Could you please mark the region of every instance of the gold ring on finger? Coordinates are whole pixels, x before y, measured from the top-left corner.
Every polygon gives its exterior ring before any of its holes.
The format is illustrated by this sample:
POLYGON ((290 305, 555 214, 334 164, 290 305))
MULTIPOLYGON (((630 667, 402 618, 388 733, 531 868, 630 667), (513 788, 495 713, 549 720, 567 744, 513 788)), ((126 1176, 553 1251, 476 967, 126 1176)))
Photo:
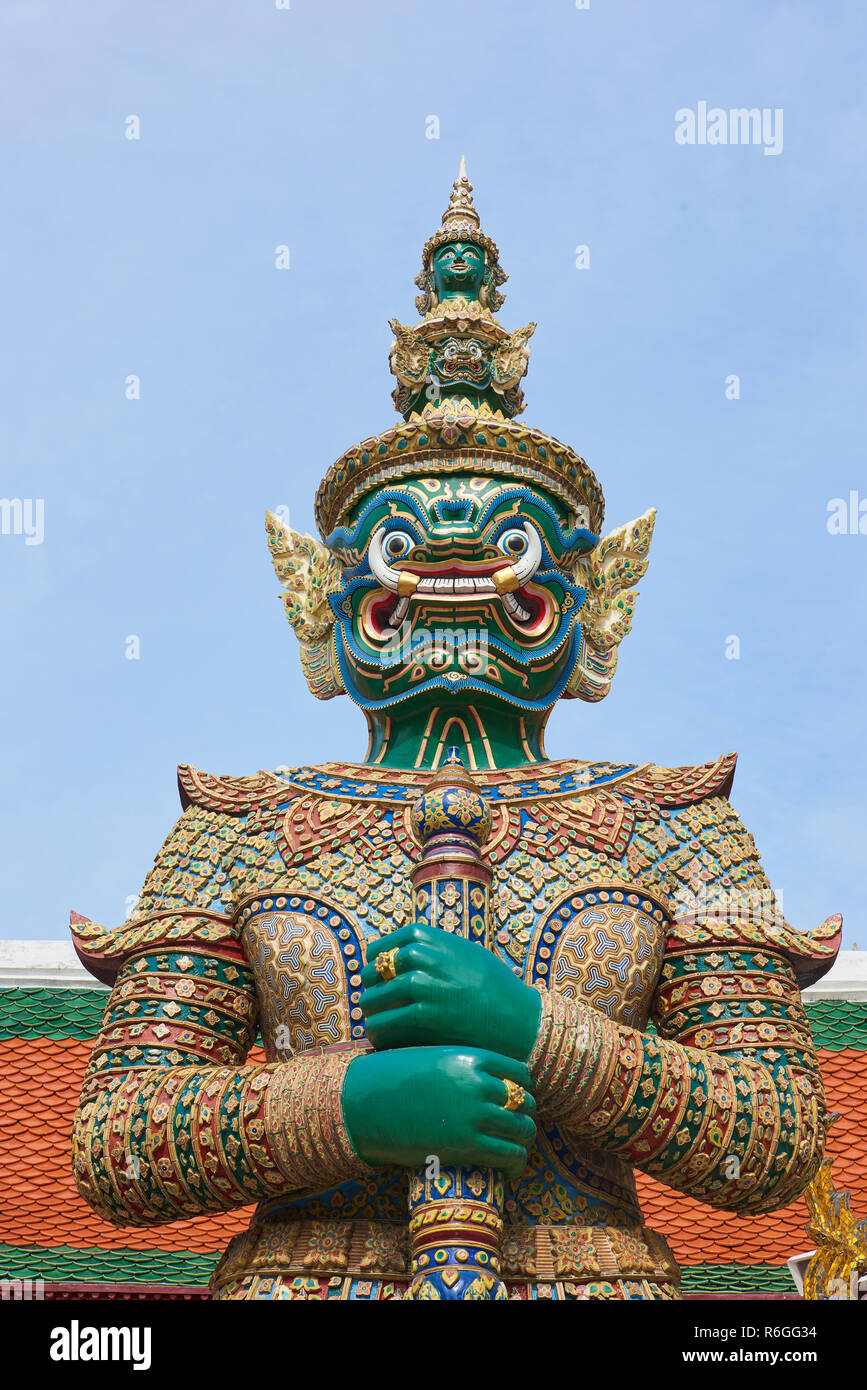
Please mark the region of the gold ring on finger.
POLYGON ((526 1098, 526 1093, 523 1087, 507 1078, 504 1082, 507 1092, 507 1098, 504 1105, 504 1109, 508 1111, 516 1111, 520 1110, 524 1103, 526 1098))
POLYGON ((375 959, 375 968, 380 977, 384 981, 389 981, 395 978, 397 973, 395 965, 395 961, 398 951, 398 947, 388 951, 379 953, 375 959))

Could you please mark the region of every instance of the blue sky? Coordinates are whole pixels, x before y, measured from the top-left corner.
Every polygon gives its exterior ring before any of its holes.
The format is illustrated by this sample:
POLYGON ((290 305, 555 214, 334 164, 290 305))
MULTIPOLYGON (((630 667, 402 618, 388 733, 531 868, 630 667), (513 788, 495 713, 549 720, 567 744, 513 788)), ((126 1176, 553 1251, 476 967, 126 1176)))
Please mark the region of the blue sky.
POLYGON ((844 944, 865 947, 865 536, 828 534, 828 501, 867 493, 864 446, 865 16, 860 3, 605 3, 367 3, 297 0, 285 11, 266 1, 59 5, 8 0, 0 20, 3 219, 0 247, 4 320, 0 377, 0 497, 44 499, 44 541, 0 534, 2 936, 64 937, 70 906, 109 925, 121 921, 178 809, 174 768, 180 760, 220 773, 364 755, 364 718, 346 699, 318 705, 307 693, 264 543, 264 508, 281 504, 308 531, 317 481, 346 446, 392 423, 388 316, 411 320, 421 245, 438 223, 464 152, 479 209, 510 277, 502 319, 509 327, 537 320, 524 417, 585 455, 605 488, 609 528, 658 506, 653 556, 611 696, 597 707, 567 702, 549 724, 549 754, 681 764, 739 750, 733 802, 754 835, 790 921, 803 928, 844 911, 844 944), (783 110, 783 147, 678 145, 674 113, 699 104, 783 110), (290 246, 291 269, 275 269, 275 246, 290 246), (140 377, 141 399, 124 398, 128 375, 140 377), (740 400, 725 399, 728 375, 740 376, 740 400), (575 246, 590 247, 590 268, 576 269, 575 246), (129 115, 140 117, 140 140, 124 138, 129 115), (140 638, 140 660, 125 659, 128 636, 140 638), (728 637, 740 638, 740 659, 725 659, 728 637))

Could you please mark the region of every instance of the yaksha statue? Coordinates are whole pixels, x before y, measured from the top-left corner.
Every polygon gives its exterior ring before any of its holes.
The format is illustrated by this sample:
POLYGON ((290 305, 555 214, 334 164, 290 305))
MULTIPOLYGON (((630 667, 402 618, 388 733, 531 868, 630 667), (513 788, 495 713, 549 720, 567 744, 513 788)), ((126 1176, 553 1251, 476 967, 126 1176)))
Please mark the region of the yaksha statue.
POLYGON ((543 730, 558 699, 600 700, 608 692, 648 559, 653 511, 602 538, 603 492, 584 460, 556 439, 518 422, 532 325, 509 334, 498 320, 504 277, 496 244, 483 232, 463 163, 440 227, 424 246, 416 326, 392 323, 397 424, 349 449, 325 475, 315 505, 322 540, 300 535, 269 513, 268 542, 311 692, 323 701, 346 693, 365 713, 370 740, 363 763, 289 767, 238 778, 179 768, 183 814, 159 853, 131 919, 114 931, 74 914, 72 937, 86 967, 113 987, 82 1090, 74 1136, 74 1178, 86 1202, 113 1224, 148 1225, 255 1204, 250 1228, 231 1242, 211 1281, 215 1299, 678 1299, 680 1271, 663 1235, 646 1229, 636 1194, 635 1168, 706 1204, 750 1215, 786 1206, 806 1188, 822 1159, 827 1120, 819 1069, 798 989, 828 970, 840 942, 838 917, 809 933, 795 932, 780 915, 752 839, 729 802, 734 756, 685 767, 546 759, 543 730), (266 1060, 246 1060, 260 1032, 266 1060))

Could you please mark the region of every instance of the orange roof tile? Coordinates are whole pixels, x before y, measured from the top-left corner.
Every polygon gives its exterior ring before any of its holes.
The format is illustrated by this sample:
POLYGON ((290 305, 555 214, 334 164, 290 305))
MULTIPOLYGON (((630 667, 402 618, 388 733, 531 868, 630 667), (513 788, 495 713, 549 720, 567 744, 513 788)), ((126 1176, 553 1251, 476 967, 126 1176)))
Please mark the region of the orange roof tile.
MULTIPOLYGON (((100 1219, 81 1199, 73 1183, 70 1156, 72 1124, 81 1084, 93 1044, 77 1040, 0 1038, 0 1242, 19 1245, 91 1247, 207 1253, 222 1250, 230 1238, 248 1225, 252 1207, 151 1228, 116 1227, 100 1219)), ((255 1060, 265 1060, 257 1048, 255 1060)))
MULTIPOLYGON (((201 1253, 221 1252, 231 1236, 247 1226, 252 1207, 151 1228, 113 1227, 91 1212, 73 1186, 70 1164, 70 1135, 81 1082, 91 1051, 90 1041, 64 1038, 6 1037, 0 1043, 0 1242, 21 1246, 92 1248, 201 1253)), ((638 1173, 638 1189, 647 1224, 667 1236, 681 1265, 778 1263, 806 1247, 806 1209, 803 1198, 782 1211, 758 1217, 745 1217, 707 1207, 638 1173)), ((830 1131, 828 1153, 834 1160, 833 1178, 838 1188, 850 1190, 854 1214, 867 1216, 867 1053, 850 1048, 819 1051, 829 1108, 842 1112, 830 1131)), ((261 1060, 259 1048, 250 1057, 261 1060)))
MULTIPOLYGON (((804 1198, 777 1212, 750 1217, 717 1210, 670 1189, 642 1173, 636 1173, 638 1193, 647 1224, 666 1236, 680 1264, 780 1263, 809 1246, 805 1230, 808 1218, 804 1198)), ((837 1189, 850 1191, 852 1211, 859 1216, 867 1215, 867 1053, 849 1048, 830 1051, 821 1048, 818 1053, 829 1110, 841 1112, 829 1132, 827 1156, 834 1160, 832 1175, 837 1189)))

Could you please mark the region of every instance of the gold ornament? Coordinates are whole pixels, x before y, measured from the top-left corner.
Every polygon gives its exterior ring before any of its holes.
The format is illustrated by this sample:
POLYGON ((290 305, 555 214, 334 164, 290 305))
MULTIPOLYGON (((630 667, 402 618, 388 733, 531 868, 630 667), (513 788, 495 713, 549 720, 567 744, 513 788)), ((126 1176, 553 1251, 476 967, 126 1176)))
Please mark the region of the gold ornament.
POLYGON ((586 590, 587 598, 581 612, 582 642, 578 661, 566 689, 566 695, 595 703, 607 695, 616 669, 619 644, 630 631, 637 592, 631 587, 642 578, 648 567, 648 555, 656 517, 656 509, 651 509, 639 518, 612 532, 591 551, 577 560, 574 571, 575 582, 586 590))
MULTIPOLYGON (((434 404, 411 416, 409 420, 346 450, 327 472, 316 494, 315 516, 322 537, 328 537, 360 499, 381 487, 395 486, 401 478, 472 472, 479 476, 495 476, 505 484, 542 487, 565 502, 580 523, 598 535, 603 522, 604 502, 601 486, 583 457, 554 437, 467 400, 459 403, 434 404)), ((600 547, 618 538, 627 527, 613 533, 600 547)))
POLYGON ((507 1093, 507 1098, 504 1104, 503 1108, 508 1111, 517 1111, 521 1109, 526 1099, 526 1093, 523 1087, 509 1079, 505 1079, 504 1083, 507 1093))
POLYGON ((328 699, 345 692, 337 658, 334 629, 335 619, 329 604, 329 596, 338 591, 341 585, 342 567, 338 559, 317 539, 297 532, 269 510, 266 514, 267 536, 275 571, 285 591, 282 597, 288 619, 301 645, 301 664, 310 690, 318 699, 328 699))
POLYGON ((395 962, 398 951, 398 947, 391 950, 379 953, 375 959, 375 968, 382 980, 386 982, 396 978, 397 971, 395 962))
POLYGON ((428 377, 428 346, 423 336, 410 326, 403 325, 397 317, 388 320, 395 337, 389 356, 389 362, 391 370, 401 386, 419 387, 428 377))
POLYGON ((835 1190, 831 1174, 832 1161, 825 1158, 805 1194, 810 1220, 806 1229, 809 1236, 817 1242, 817 1248, 804 1274, 804 1298, 808 1300, 858 1300, 857 1280, 867 1272, 867 1219, 856 1220, 851 1211, 849 1193, 835 1190))

